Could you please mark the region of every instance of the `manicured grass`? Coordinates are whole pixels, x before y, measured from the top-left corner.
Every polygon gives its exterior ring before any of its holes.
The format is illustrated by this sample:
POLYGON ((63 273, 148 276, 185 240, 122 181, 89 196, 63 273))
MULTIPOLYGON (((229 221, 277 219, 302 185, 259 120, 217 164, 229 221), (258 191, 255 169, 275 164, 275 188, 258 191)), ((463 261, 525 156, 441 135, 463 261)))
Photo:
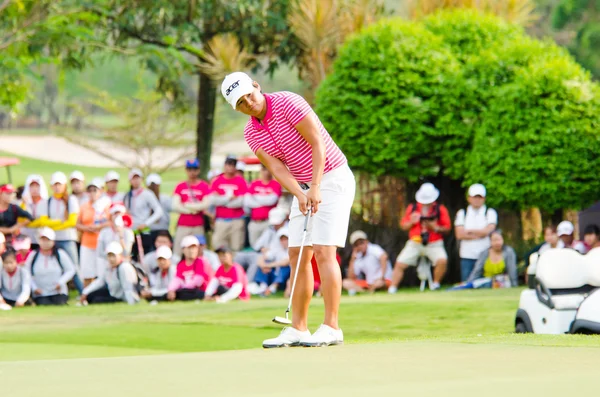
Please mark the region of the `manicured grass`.
MULTIPOLYGON (((255 298, 249 302, 233 302, 226 305, 185 303, 150 305, 144 303, 131 307, 123 304, 85 307, 29 308, 0 313, 0 361, 20 359, 39 359, 51 356, 55 358, 90 357, 212 351, 257 348, 263 339, 276 335, 281 327, 271 323, 272 316, 284 314, 286 300, 279 298, 265 299, 255 298)), ((372 296, 342 297, 342 324, 348 344, 420 340, 424 341, 543 346, 587 346, 600 347, 600 336, 570 336, 517 335, 512 333, 514 318, 520 290, 501 290, 422 293, 415 291, 402 292, 394 296, 383 294, 372 296)), ((320 322, 323 312, 322 300, 314 299, 311 307, 310 328, 314 331, 320 322)))

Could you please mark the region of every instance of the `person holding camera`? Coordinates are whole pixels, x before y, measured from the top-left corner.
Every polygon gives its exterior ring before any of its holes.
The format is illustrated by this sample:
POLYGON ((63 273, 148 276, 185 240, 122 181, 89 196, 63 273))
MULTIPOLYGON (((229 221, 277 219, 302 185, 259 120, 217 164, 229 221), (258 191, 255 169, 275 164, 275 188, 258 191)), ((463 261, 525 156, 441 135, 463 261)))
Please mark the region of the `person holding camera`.
POLYGON ((451 221, 447 208, 437 202, 440 192, 432 183, 424 183, 416 193, 416 202, 409 205, 401 222, 401 228, 409 232, 409 239, 397 258, 393 272, 391 286, 387 289, 390 294, 396 293, 404 275, 404 271, 410 266, 416 266, 419 258, 423 256, 428 257, 434 267, 434 281, 431 286, 431 290, 440 288, 440 284, 446 272, 448 259, 443 240, 443 235, 449 232, 451 228, 451 221))

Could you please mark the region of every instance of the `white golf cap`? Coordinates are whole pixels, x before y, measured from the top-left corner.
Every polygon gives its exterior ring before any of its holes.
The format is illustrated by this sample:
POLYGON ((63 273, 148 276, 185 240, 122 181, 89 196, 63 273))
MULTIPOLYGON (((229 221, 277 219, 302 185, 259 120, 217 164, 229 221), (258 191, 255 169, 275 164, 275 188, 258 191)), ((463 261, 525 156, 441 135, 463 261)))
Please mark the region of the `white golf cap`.
POLYGON ((54 231, 48 227, 45 227, 39 230, 39 236, 40 238, 44 237, 48 239, 53 241, 56 239, 56 235, 54 231))
POLYGON ((43 181, 43 179, 41 175, 33 174, 31 176, 30 174, 28 178, 29 180, 29 185, 33 184, 31 183, 36 183, 41 186, 43 181))
POLYGON ((66 175, 62 172, 56 172, 52 174, 50 183, 51 185, 58 184, 63 184, 63 185, 67 183, 67 179, 66 175))
POLYGON ((480 196, 485 198, 486 196, 486 189, 484 185, 480 184, 474 184, 469 187, 468 192, 468 196, 473 197, 480 196))
POLYGON ((126 213, 126 208, 123 204, 117 203, 115 203, 110 206, 110 211, 109 209, 110 214, 121 213, 126 213))
POLYGON ((113 180, 119 181, 120 179, 120 174, 115 171, 109 171, 105 176, 105 182, 106 182, 115 181, 113 180))
POLYGON ((158 174, 154 173, 150 174, 149 174, 146 179, 146 185, 149 186, 153 183, 157 185, 161 185, 162 181, 162 179, 158 174))
POLYGON ((288 227, 282 227, 282 228, 278 230, 276 234, 278 239, 284 236, 287 237, 289 237, 289 231, 288 227))
POLYGON ((130 171, 128 175, 128 179, 130 180, 132 179, 136 176, 143 177, 143 173, 140 169, 136 168, 135 168, 131 170, 130 171))
POLYGON ((572 235, 574 232, 574 225, 569 221, 563 221, 558 225, 557 229, 557 233, 559 237, 565 235, 572 235))
POLYGON ((239 159, 236 164, 236 170, 243 171, 245 171, 246 167, 246 165, 243 161, 239 161, 239 159))
POLYGON ((274 226, 282 224, 286 220, 288 216, 287 212, 283 209, 278 207, 275 207, 269 211, 268 217, 268 221, 270 225, 274 226))
POLYGON ((221 87, 221 93, 226 100, 232 107, 235 111, 238 100, 243 96, 249 94, 254 91, 253 81, 246 73, 240 72, 234 72, 234 73, 227 75, 224 80, 221 87))
POLYGON ((359 240, 367 240, 368 238, 367 234, 363 231, 361 230, 357 230, 352 233, 349 238, 350 244, 353 245, 359 240))
POLYGON ((96 177, 97 178, 93 178, 91 182, 87 184, 87 188, 88 187, 92 186, 97 188, 98 189, 103 189, 104 185, 104 181, 100 178, 96 177))
POLYGON ((6 239, 4 234, 0 232, 0 244, 2 244, 6 242, 6 239))
POLYGON ((431 183, 424 183, 419 189, 416 193, 415 197, 417 202, 421 204, 426 205, 434 203, 438 198, 440 193, 438 189, 431 183))
POLYGON ((158 258, 171 259, 172 255, 172 250, 167 246, 161 246, 157 248, 156 253, 156 257, 158 258))
POLYGON ((84 174, 80 171, 76 170, 71 173, 69 180, 71 181, 75 180, 84 181, 85 179, 84 174))
POLYGON ((112 254, 119 255, 123 253, 123 248, 121 244, 121 243, 114 241, 110 243, 109 243, 106 249, 106 254, 112 254))
POLYGON ((187 248, 194 245, 200 246, 199 241, 195 236, 187 236, 185 237, 184 237, 181 243, 181 247, 183 248, 187 248))

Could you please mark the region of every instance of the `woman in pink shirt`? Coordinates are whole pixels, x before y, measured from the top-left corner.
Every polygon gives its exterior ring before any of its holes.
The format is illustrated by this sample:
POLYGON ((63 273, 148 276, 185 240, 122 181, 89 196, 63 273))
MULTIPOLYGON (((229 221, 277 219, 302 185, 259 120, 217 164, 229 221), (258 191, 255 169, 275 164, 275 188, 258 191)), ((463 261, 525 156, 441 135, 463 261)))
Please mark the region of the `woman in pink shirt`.
POLYGON ((355 180, 344 155, 334 142, 308 103, 300 96, 290 92, 262 93, 260 85, 244 73, 238 72, 226 76, 221 87, 222 95, 235 110, 250 116, 244 132, 245 139, 252 150, 283 187, 294 195, 289 224, 289 254, 293 274, 299 255, 305 215, 311 212, 305 244, 292 303, 293 309, 292 326, 283 330, 279 337, 264 341, 263 347, 304 346, 325 346, 343 343, 343 334, 338 325, 338 314, 341 291, 341 272, 336 260, 336 249, 345 246, 350 213, 355 194, 355 180), (325 305, 325 315, 323 323, 312 336, 307 327, 308 308, 312 296, 314 279, 310 262, 314 252, 322 281, 321 287, 325 305))
POLYGON ((248 226, 249 242, 251 247, 254 247, 262 234, 269 226, 268 219, 269 215, 269 211, 277 206, 278 201, 282 194, 281 186, 272 176, 266 167, 262 164, 259 179, 253 181, 250 185, 244 201, 244 206, 251 209, 251 220, 248 226))
POLYGON ((208 261, 199 256, 199 240, 194 236, 186 236, 182 241, 181 245, 183 249, 184 258, 177 264, 176 273, 175 277, 168 287, 167 299, 171 301, 176 300, 190 300, 203 299, 208 284, 213 277, 214 273, 208 261))
POLYGON ((206 289, 205 298, 206 301, 215 301, 219 303, 224 303, 238 298, 244 301, 251 299, 248 290, 248 283, 246 275, 241 265, 233 262, 233 258, 232 251, 226 247, 221 247, 216 250, 219 258, 221 265, 216 272, 214 277, 209 283, 206 289))

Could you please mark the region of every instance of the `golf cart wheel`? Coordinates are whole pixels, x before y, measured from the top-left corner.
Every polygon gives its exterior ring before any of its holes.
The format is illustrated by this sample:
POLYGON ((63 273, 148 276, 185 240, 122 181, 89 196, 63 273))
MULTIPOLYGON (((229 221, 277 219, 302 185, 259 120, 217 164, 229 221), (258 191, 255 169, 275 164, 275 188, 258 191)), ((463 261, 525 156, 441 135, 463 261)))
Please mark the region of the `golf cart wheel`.
POLYGON ((524 322, 520 321, 516 323, 515 328, 515 332, 520 334, 529 333, 526 326, 524 322))

